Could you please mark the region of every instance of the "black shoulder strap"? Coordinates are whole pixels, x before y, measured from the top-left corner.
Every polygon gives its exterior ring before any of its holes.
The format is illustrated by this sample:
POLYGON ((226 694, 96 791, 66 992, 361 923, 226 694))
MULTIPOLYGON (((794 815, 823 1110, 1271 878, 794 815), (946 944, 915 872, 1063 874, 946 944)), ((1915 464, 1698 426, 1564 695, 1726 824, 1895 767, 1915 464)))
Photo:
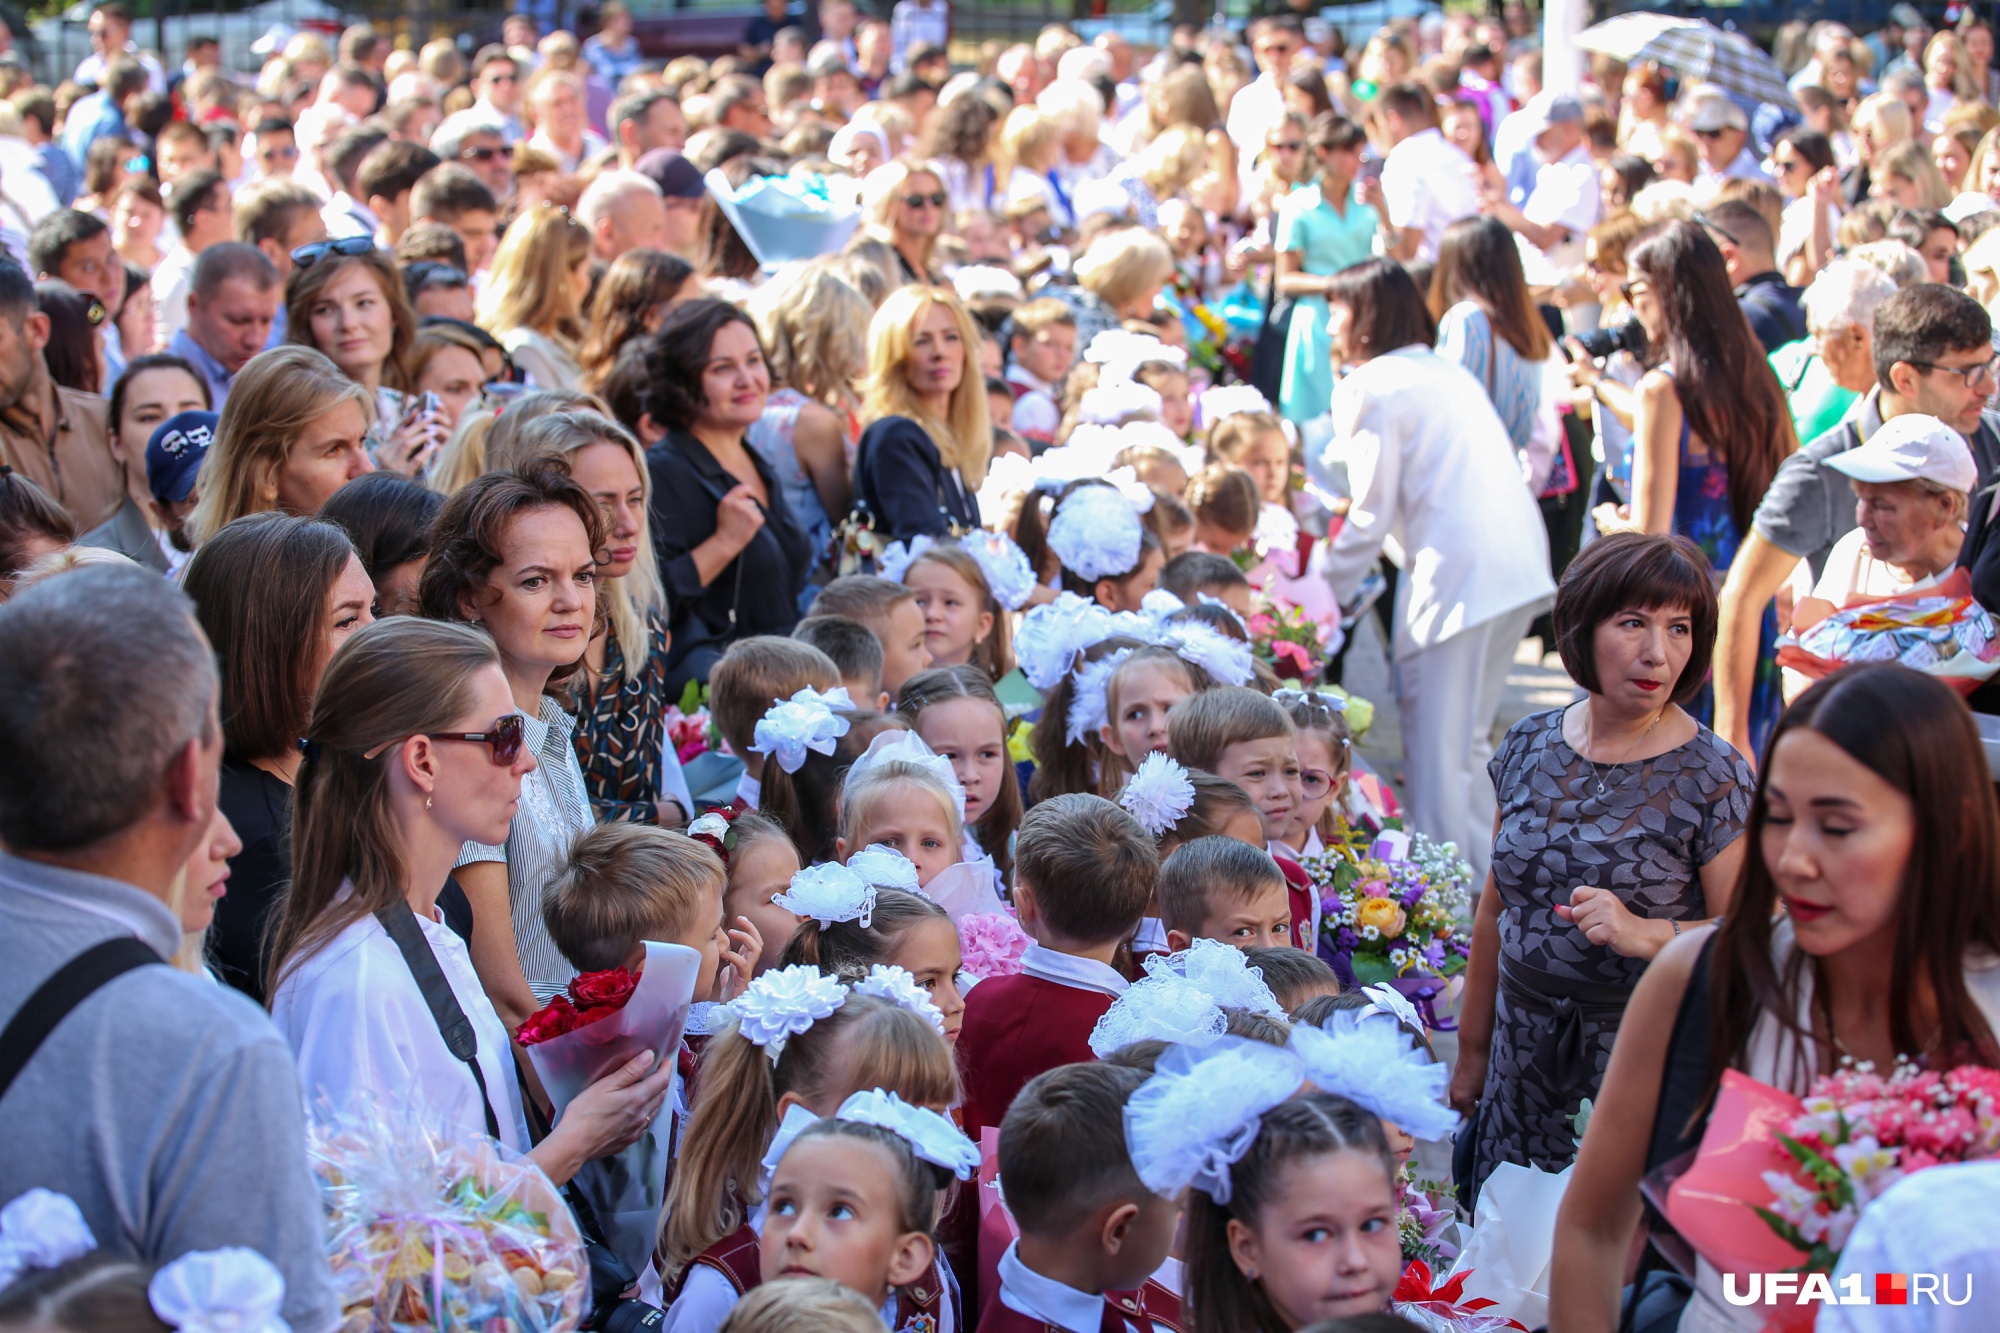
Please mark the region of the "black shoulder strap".
POLYGON ((374 915, 402 954, 433 1015, 446 1046, 454 1056, 466 1063, 480 1091, 489 1135, 498 1140, 501 1131, 478 1059, 477 1034, 450 986, 413 912, 400 903, 380 908, 374 915))
POLYGON ((4 1097, 16 1078, 54 1030, 70 1012, 106 984, 130 970, 165 962, 153 949, 136 938, 126 936, 105 940, 71 959, 41 984, 0 1032, 0 1099, 4 1097))

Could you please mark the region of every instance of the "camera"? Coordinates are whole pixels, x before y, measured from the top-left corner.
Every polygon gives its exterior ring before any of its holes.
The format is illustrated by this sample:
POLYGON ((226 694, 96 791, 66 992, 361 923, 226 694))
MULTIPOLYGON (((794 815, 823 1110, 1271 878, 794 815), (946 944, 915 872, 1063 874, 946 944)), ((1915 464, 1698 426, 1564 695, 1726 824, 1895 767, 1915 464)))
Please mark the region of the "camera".
POLYGON ((619 1256, 586 1232, 585 1250, 590 1282, 590 1307, 581 1325, 584 1330, 599 1330, 603 1333, 641 1333, 659 1328, 664 1322, 664 1310, 641 1301, 623 1296, 638 1282, 637 1276, 619 1256))
POLYGON ((1590 357, 1600 359, 1608 357, 1621 350, 1630 352, 1636 357, 1643 357, 1646 347, 1646 338, 1642 325, 1635 319, 1614 327, 1599 329, 1576 335, 1575 339, 1590 357))

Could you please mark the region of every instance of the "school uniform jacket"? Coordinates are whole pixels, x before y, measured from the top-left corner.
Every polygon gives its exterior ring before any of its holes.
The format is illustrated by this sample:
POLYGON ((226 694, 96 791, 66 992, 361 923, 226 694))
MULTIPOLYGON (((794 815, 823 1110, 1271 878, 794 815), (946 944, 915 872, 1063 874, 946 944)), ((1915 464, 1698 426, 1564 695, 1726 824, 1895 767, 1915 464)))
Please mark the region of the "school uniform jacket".
POLYGON ((1109 966, 1031 945, 1023 956, 1023 974, 984 979, 969 992, 958 1047, 965 1076, 964 1125, 966 1134, 976 1142, 982 1129, 999 1125, 1014 1097, 1033 1077, 1061 1065, 1095 1059, 1087 1041, 1094 1026, 1129 983, 1109 966))
POLYGON ((1017 1305, 1036 1310, 1038 1303, 1031 1292, 1010 1287, 1009 1276, 1019 1279, 1026 1272, 1012 1246, 1001 1261, 1001 1282, 982 1309, 977 1333, 1093 1333, 1162 1333, 1178 1333, 1182 1326, 1180 1298, 1150 1278, 1139 1291, 1108 1291, 1095 1299, 1098 1306, 1097 1322, 1088 1330, 1074 1313, 1094 1299, 1086 1293, 1067 1288, 1032 1273, 1026 1277, 1055 1295, 1048 1303, 1070 1309, 1073 1316, 1062 1323, 1052 1322, 1063 1315, 1054 1307, 1035 1314, 1025 1313, 1017 1305))

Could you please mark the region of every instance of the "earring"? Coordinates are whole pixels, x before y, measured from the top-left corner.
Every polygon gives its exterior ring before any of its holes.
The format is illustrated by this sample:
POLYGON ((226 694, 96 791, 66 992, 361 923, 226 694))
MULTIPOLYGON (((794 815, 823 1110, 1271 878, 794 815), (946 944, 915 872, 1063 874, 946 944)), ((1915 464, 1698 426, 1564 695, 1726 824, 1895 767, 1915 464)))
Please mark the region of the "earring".
POLYGON ((427 794, 426 801, 426 809, 431 809, 433 804, 433 800, 431 795, 427 794))

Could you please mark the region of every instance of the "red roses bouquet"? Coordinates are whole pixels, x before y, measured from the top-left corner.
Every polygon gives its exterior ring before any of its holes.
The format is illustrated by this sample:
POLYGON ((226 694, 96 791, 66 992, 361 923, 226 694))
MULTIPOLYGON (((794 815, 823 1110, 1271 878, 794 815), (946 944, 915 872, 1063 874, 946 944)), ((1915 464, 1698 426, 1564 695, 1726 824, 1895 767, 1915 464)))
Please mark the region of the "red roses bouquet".
POLYGON ((623 1009, 639 985, 639 976, 622 966, 606 970, 579 974, 569 985, 566 993, 558 995, 521 1025, 516 1038, 523 1047, 533 1046, 590 1025, 623 1009))

